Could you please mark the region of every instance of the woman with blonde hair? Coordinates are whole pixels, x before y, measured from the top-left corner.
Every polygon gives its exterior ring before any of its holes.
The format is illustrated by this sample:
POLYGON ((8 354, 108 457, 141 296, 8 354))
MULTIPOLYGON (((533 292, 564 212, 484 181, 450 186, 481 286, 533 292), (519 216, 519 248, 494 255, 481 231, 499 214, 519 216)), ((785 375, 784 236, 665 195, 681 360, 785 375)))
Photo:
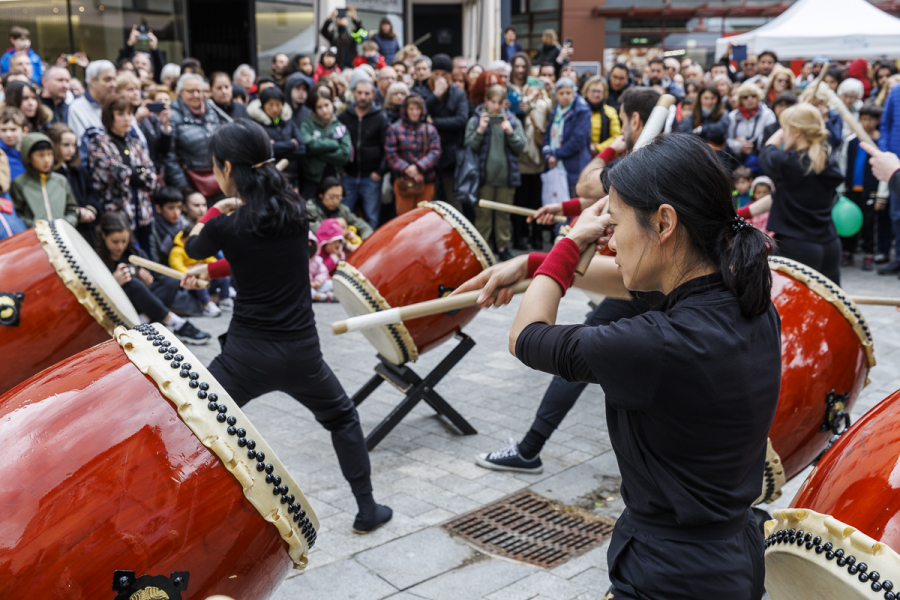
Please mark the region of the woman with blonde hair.
POLYGON ((810 104, 799 104, 783 110, 779 119, 782 128, 770 138, 759 154, 759 165, 762 173, 774 180, 775 190, 767 228, 774 232, 777 243, 777 254, 800 262, 818 271, 840 286, 841 245, 830 213, 836 200, 835 189, 843 180, 837 158, 832 156, 828 141, 828 131, 819 110, 810 104))
POLYGON ((789 92, 793 90, 794 77, 793 72, 784 67, 776 66, 770 75, 768 82, 766 98, 765 102, 771 109, 779 95, 785 92, 789 92))
POLYGON ((581 94, 587 102, 591 110, 591 127, 590 148, 592 156, 596 156, 612 143, 621 133, 621 125, 617 110, 606 104, 607 86, 606 79, 602 76, 593 76, 584 83, 581 89, 581 94))
POLYGON ((385 112, 388 117, 390 124, 397 122, 401 117, 400 110, 404 101, 410 92, 409 87, 402 81, 391 83, 385 95, 384 108, 385 112))
POLYGON ((407 44, 398 51, 395 56, 395 61, 405 63, 408 67, 412 67, 414 61, 422 55, 421 51, 414 44, 407 44))
POLYGON ((711 84, 718 90, 719 94, 723 101, 723 105, 726 111, 731 111, 734 107, 730 101, 730 97, 733 85, 730 79, 725 75, 716 75, 713 79, 711 84))
POLYGON ((771 109, 762 102, 763 91, 753 83, 748 82, 741 84, 737 91, 737 107, 729 113, 730 122, 727 142, 730 153, 742 164, 756 171, 756 158, 764 142, 763 136, 766 127, 770 124, 775 122, 776 118, 771 109))

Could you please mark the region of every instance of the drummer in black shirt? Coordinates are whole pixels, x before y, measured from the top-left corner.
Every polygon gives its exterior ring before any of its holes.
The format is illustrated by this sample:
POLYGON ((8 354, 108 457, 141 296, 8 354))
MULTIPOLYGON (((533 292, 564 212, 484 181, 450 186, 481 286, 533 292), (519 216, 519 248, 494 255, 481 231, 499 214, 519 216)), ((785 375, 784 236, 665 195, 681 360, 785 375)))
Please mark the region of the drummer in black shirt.
MULTIPOLYGON (((760 493, 768 433, 777 403, 781 374, 780 319, 770 299, 771 276, 767 261, 767 236, 735 216, 729 178, 712 151, 695 135, 665 135, 619 162, 610 171, 609 215, 600 216, 603 201, 586 210, 566 239, 558 243, 540 267, 523 299, 510 334, 510 349, 525 365, 575 381, 598 383, 604 388, 609 434, 622 477, 622 496, 627 507, 615 528, 608 555, 612 599, 759 599, 763 593, 764 574, 763 541, 749 508, 760 493), (555 325, 559 301, 571 284, 581 251, 596 239, 617 252, 615 259, 597 256, 579 286, 614 295, 626 290, 661 292, 667 296, 658 310, 603 326, 555 325)), ((483 305, 508 302, 512 294, 505 288, 492 300, 493 291, 527 276, 526 258, 498 265, 459 289, 476 289, 484 284, 483 305)))
MULTIPOLYGON (((241 120, 218 129, 209 140, 216 180, 229 198, 219 201, 195 226, 184 246, 189 257, 198 260, 223 252, 238 292, 228 333, 220 337, 222 352, 208 368, 240 407, 261 394, 282 390, 312 411, 317 421, 330 431, 338 460, 360 509, 352 528, 357 533, 368 533, 392 518, 392 509, 375 503, 370 475, 370 462, 357 411, 321 355, 312 309, 308 270, 308 224, 305 207, 298 194, 289 187, 275 165, 268 136, 260 126, 248 120, 241 120)), ((206 264, 190 269, 184 285, 191 287, 196 276, 209 278, 206 264)))

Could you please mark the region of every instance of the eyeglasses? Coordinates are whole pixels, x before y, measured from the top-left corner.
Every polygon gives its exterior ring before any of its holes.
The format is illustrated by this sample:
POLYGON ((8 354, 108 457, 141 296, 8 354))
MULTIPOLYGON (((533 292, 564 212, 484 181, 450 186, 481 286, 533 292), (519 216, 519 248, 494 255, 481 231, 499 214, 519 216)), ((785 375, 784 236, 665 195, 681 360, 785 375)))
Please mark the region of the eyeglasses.
POLYGON ((756 100, 756 96, 750 95, 745 95, 743 96, 739 96, 739 100, 741 101, 752 98, 756 100))
POLYGON ((342 201, 344 198, 343 196, 339 195, 326 194, 325 197, 326 198, 330 200, 342 201))

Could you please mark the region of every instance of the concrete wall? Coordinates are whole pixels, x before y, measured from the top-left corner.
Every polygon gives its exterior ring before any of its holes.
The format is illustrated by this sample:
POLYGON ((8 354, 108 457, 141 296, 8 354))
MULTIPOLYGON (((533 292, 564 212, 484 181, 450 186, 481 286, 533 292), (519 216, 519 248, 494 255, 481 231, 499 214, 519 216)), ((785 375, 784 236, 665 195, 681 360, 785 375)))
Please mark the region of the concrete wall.
POLYGON ((605 0, 562 0, 562 21, 560 43, 564 38, 571 37, 574 43, 574 52, 572 60, 579 61, 598 61, 602 63, 605 44, 605 19, 591 17, 591 10, 595 7, 605 5, 605 0))

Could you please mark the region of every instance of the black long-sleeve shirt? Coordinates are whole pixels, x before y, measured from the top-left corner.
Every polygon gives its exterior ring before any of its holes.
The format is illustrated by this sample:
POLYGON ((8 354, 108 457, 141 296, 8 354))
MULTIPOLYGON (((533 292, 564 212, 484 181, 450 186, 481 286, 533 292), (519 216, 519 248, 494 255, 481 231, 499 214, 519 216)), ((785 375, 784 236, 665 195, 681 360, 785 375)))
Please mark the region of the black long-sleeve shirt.
POLYGON ((657 310, 602 326, 529 324, 516 342, 516 354, 525 365, 571 380, 601 384, 605 393, 609 434, 622 476, 622 496, 628 508, 646 521, 665 527, 693 528, 745 519, 747 509, 760 494, 766 451, 766 441, 778 400, 781 372, 780 319, 773 305, 764 315, 749 319, 742 316, 736 297, 725 287, 720 272, 691 280, 675 289, 657 310))
POLYGON ((242 208, 228 216, 219 216, 207 222, 199 235, 189 237, 185 244, 186 253, 192 259, 201 260, 214 255, 221 250, 230 264, 231 274, 238 292, 228 335, 247 338, 290 340, 315 337, 316 333, 311 301, 308 268, 309 261, 308 230, 305 224, 301 232, 288 237, 272 238, 258 236, 250 230, 246 210, 242 208))

